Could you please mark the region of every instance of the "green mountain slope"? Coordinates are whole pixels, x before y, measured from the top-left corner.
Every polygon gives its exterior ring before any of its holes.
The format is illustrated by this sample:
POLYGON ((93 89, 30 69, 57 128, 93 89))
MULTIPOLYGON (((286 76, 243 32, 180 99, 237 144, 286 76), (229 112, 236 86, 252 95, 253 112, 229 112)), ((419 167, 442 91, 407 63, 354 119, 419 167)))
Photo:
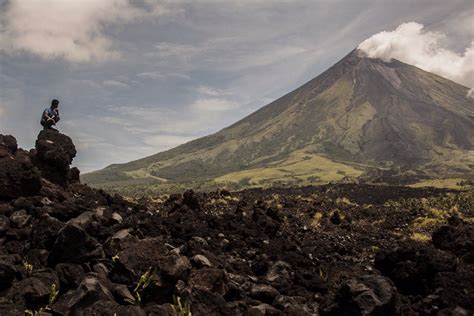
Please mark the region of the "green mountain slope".
POLYGON ((112 165, 102 170, 83 175, 81 180, 95 186, 120 187, 134 185, 164 184, 197 182, 240 183, 253 185, 277 182, 291 182, 298 183, 336 181, 347 179, 354 179, 375 169, 419 170, 426 175, 447 176, 471 174, 474 169, 474 101, 467 97, 468 88, 441 77, 395 60, 389 62, 361 57, 354 51, 313 80, 230 126, 212 135, 195 140, 164 152, 125 164, 112 165))

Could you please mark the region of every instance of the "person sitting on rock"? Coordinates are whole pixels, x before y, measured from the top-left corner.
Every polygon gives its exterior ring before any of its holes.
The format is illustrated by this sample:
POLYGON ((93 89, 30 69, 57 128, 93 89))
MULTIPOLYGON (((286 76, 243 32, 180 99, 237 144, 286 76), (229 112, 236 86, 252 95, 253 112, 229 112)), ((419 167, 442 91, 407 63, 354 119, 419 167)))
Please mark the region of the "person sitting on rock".
POLYGON ((45 109, 43 112, 41 119, 41 124, 44 128, 45 129, 49 129, 56 130, 51 126, 56 125, 56 124, 60 119, 58 107, 59 106, 59 102, 57 99, 53 99, 50 107, 45 109))

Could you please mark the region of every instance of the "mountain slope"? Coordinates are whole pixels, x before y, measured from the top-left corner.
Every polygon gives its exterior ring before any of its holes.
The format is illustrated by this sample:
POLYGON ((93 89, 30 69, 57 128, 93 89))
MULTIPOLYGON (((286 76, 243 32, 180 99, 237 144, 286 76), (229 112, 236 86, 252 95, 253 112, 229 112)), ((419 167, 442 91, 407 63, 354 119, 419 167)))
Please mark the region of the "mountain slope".
POLYGON ((93 185, 119 185, 203 181, 207 180, 229 182, 247 180, 254 184, 268 181, 313 180, 327 181, 354 178, 373 168, 401 168, 405 170, 424 170, 442 176, 471 172, 474 168, 474 107, 472 99, 467 98, 467 88, 449 80, 395 60, 389 62, 361 57, 358 51, 353 51, 325 72, 302 86, 232 125, 212 135, 195 140, 164 152, 125 164, 109 166, 103 170, 84 175, 82 180, 93 185))

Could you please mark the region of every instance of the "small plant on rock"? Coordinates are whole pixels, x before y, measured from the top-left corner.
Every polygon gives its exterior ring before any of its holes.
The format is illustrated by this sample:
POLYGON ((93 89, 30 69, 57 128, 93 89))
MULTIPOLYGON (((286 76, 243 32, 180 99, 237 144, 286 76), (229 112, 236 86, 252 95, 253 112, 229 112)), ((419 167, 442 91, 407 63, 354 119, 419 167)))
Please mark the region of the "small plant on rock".
POLYGON ((116 255, 111 258, 112 264, 116 264, 120 258, 118 255, 118 254, 116 255))
POLYGON ((327 268, 326 268, 322 266, 320 266, 319 269, 319 274, 321 278, 323 281, 327 281, 328 277, 328 273, 327 268))
POLYGON ((23 266, 28 276, 33 272, 34 266, 32 264, 25 260, 24 262, 23 260, 23 266))
POLYGON ((53 283, 50 288, 50 292, 49 296, 48 303, 46 306, 42 307, 39 309, 34 311, 32 310, 25 310, 25 315, 31 316, 35 316, 41 314, 45 312, 51 311, 51 307, 55 302, 59 293, 59 290, 57 286, 53 283))
POLYGON ((136 303, 141 304, 143 291, 148 287, 151 282, 152 277, 154 273, 154 270, 151 266, 147 271, 140 276, 138 283, 133 292, 136 302, 136 303))
POLYGON ((178 296, 173 296, 173 300, 174 304, 172 305, 173 311, 173 316, 192 316, 191 307, 190 303, 188 302, 187 302, 183 304, 180 297, 178 296))

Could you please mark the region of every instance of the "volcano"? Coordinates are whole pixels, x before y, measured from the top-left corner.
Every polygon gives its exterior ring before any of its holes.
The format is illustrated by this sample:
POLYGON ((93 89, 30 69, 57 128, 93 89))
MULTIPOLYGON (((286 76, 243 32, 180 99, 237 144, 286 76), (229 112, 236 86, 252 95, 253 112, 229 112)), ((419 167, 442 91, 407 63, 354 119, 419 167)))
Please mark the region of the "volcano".
POLYGON ((201 183, 255 185, 264 185, 270 183, 298 184, 363 179, 370 179, 371 175, 383 173, 402 175, 416 174, 426 178, 460 177, 474 173, 474 101, 468 97, 468 88, 442 77, 397 60, 386 61, 364 57, 362 51, 354 50, 330 68, 307 83, 219 132, 187 143, 170 150, 128 163, 111 165, 102 170, 84 175, 82 180, 92 185, 110 187, 181 183, 201 183))

